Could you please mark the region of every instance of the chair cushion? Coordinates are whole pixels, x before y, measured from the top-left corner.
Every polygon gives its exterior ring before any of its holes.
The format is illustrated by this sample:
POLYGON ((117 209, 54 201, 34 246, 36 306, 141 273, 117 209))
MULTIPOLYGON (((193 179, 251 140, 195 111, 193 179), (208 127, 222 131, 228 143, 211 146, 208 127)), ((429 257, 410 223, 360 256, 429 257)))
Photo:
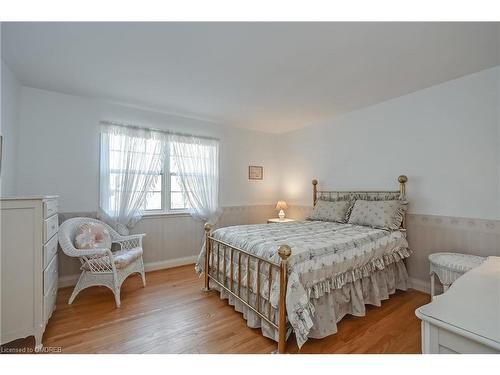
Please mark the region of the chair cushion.
POLYGON ((119 269, 124 268, 139 258, 143 256, 143 249, 139 247, 135 248, 127 249, 117 251, 113 253, 114 259, 115 267, 119 269))
POLYGON ((109 231, 105 227, 104 225, 92 222, 91 222, 81 224, 77 230, 75 237, 75 248, 80 249, 109 248, 107 249, 111 249, 111 239, 109 231))
MULTIPOLYGON (((120 250, 113 252, 114 264, 117 269, 122 269, 126 267, 135 261, 143 255, 143 249, 139 247, 135 248, 127 249, 120 250)), ((87 262, 81 267, 85 270, 89 272, 90 268, 87 262)))

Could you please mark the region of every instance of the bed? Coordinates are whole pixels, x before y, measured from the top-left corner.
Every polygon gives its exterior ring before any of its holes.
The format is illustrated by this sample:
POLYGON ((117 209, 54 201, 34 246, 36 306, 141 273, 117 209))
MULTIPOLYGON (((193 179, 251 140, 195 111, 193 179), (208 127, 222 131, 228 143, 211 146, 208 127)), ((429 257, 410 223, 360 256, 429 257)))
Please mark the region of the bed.
MULTIPOLYGON (((347 314, 365 316, 365 305, 369 304, 378 306, 398 289, 407 290, 408 277, 403 260, 411 255, 406 238, 405 217, 403 212, 400 226, 393 230, 373 228, 369 226, 318 220, 306 220, 287 223, 242 225, 220 228, 213 231, 209 224, 205 225, 205 243, 197 260, 196 271, 204 276, 204 292, 215 289, 247 320, 248 326, 261 329, 263 335, 278 342, 278 353, 286 352, 286 339, 293 333, 300 348, 309 338, 322 338, 336 333, 338 322, 347 314)), ((313 207, 323 202, 390 201, 406 201, 406 176, 399 176, 399 191, 323 191, 317 189, 317 181, 313 179, 313 207)))

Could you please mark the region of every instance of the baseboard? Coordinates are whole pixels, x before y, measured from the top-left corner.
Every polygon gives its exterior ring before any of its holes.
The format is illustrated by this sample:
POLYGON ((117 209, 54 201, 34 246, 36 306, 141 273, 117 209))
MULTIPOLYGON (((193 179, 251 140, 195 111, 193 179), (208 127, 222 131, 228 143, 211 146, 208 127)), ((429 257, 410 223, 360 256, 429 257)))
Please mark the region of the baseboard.
MULTIPOLYGON (((154 271, 158 270, 171 268, 195 263, 197 259, 197 255, 191 256, 162 261, 147 263, 145 263, 144 267, 146 272, 154 271)), ((59 277, 58 284, 58 288, 62 288, 76 285, 80 274, 75 274, 71 275, 67 275, 59 277)))
POLYGON ((425 293, 430 294, 430 282, 420 280, 420 279, 413 278, 409 278, 411 288, 425 293))

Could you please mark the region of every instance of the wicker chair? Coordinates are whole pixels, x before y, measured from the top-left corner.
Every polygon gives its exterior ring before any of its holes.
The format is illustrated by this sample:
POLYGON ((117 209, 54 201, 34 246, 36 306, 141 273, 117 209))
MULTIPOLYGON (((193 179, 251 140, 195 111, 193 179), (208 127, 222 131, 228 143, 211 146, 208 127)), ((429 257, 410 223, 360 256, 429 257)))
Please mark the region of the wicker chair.
POLYGON ((143 259, 142 239, 145 234, 140 234, 125 236, 120 235, 108 225, 96 219, 81 217, 69 219, 62 223, 59 229, 59 243, 64 253, 69 256, 80 258, 82 272, 69 300, 67 304, 72 304, 75 298, 81 290, 93 286, 104 286, 109 288, 114 293, 116 306, 120 308, 120 289, 123 282, 128 276, 134 273, 139 273, 142 277, 143 286, 146 287, 143 259), (76 233, 81 224, 90 222, 100 224, 106 227, 110 234, 112 242, 119 245, 119 250, 113 252, 111 249, 103 248, 89 249, 84 250, 74 248, 74 242, 76 233))

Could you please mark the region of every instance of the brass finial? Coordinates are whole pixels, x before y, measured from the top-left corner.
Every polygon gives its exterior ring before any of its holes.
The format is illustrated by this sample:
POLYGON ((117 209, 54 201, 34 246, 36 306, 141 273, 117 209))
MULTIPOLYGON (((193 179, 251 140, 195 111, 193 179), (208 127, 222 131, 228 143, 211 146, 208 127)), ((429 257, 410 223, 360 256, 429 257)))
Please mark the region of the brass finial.
POLYGON ((317 185, 318 183, 319 182, 315 179, 313 179, 312 182, 313 185, 317 185))
POLYGON ((407 176, 403 175, 400 175, 398 178, 399 183, 406 183, 408 180, 407 176))
POLYGON ((281 258, 281 259, 286 260, 291 254, 291 248, 287 245, 281 245, 279 249, 278 248, 278 253, 281 258))
POLYGON ((206 223, 205 222, 204 228, 205 232, 210 232, 212 226, 210 225, 212 224, 206 223))

